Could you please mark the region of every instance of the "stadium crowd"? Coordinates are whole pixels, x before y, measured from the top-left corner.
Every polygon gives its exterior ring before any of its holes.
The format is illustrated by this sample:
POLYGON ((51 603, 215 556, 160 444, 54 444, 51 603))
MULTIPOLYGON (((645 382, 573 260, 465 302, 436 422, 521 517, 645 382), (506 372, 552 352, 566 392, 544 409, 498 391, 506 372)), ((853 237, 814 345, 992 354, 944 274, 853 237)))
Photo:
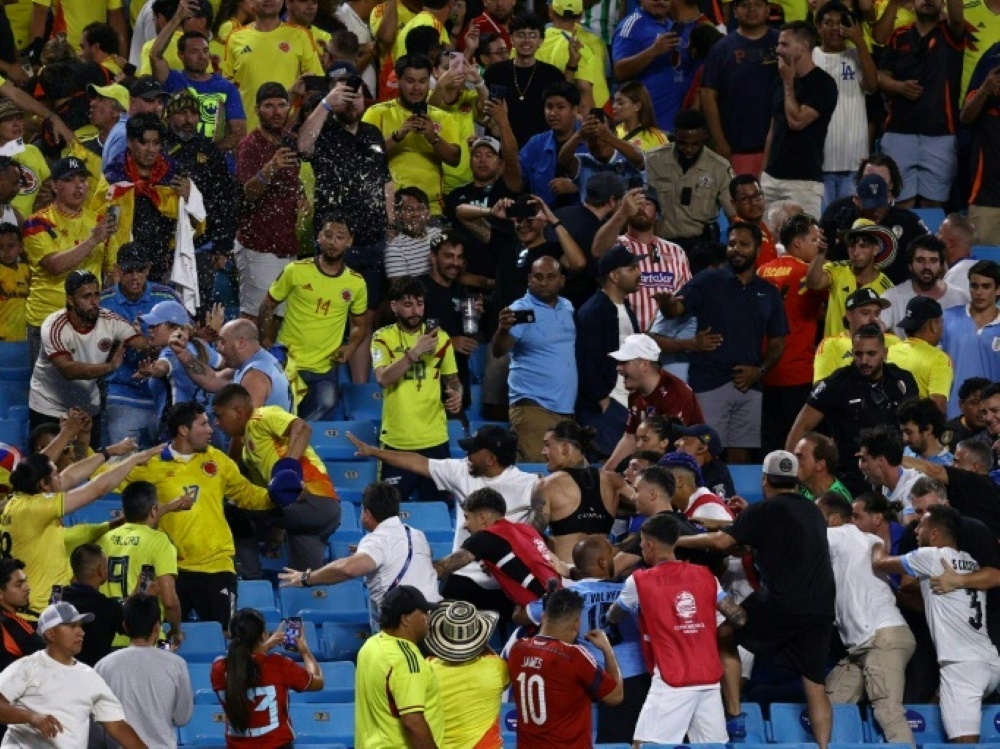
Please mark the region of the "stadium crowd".
POLYGON ((1000 677, 1000 0, 343 0, 8 0, 0 5, 0 715, 4 746, 110 747, 293 746, 295 699, 342 703, 329 661, 350 661, 352 714, 336 712, 309 742, 342 736, 357 749, 489 749, 766 741, 758 708, 799 702, 807 739, 827 749, 843 705, 861 705, 878 741, 922 744, 906 706, 938 704, 944 739, 976 744, 1000 677), (201 708, 200 685, 219 712, 209 735, 183 732, 201 708))

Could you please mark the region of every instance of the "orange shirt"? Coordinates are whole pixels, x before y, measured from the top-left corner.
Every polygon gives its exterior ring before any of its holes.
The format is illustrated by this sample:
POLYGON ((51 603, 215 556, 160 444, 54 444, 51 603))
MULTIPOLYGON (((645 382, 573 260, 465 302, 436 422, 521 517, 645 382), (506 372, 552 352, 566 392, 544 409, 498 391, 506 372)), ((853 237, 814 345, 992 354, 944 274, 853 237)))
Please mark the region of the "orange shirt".
POLYGON ((785 338, 785 350, 778 364, 764 376, 763 382, 765 386, 790 386, 812 384, 813 362, 815 354, 819 314, 825 293, 805 288, 805 279, 809 265, 792 255, 785 255, 760 266, 757 271, 758 276, 775 286, 781 293, 788 321, 789 333, 785 338))

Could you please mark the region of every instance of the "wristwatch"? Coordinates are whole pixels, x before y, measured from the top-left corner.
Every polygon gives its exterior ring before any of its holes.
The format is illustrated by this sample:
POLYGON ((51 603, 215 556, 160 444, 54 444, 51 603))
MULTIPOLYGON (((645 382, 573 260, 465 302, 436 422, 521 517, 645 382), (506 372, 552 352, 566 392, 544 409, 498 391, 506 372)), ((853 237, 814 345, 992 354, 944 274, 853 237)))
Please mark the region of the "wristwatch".
POLYGON ((300 582, 303 587, 310 587, 309 580, 311 575, 312 569, 308 569, 301 573, 300 582))

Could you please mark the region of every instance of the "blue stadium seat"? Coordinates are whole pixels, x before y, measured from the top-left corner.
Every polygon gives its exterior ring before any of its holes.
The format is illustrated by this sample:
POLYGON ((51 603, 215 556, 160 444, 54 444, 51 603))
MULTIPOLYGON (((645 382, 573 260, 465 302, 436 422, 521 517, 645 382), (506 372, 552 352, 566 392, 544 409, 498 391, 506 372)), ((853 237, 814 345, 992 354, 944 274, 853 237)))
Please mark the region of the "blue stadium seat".
POLYGON ((176 653, 189 663, 210 663, 218 656, 226 653, 226 643, 221 625, 214 621, 200 621, 198 622, 184 622, 185 639, 176 653))
POLYGON ((374 423, 368 420, 342 421, 315 422, 311 424, 312 429, 311 444, 321 459, 326 460, 351 460, 355 458, 356 449, 345 436, 349 431, 360 440, 369 444, 374 444, 377 438, 374 423))
MULTIPOLYGON (((846 743, 830 742, 829 749, 913 749, 910 745, 903 743, 846 743)), ((931 745, 925 745, 925 748, 931 745)))
POLYGON ((281 608, 285 616, 301 616, 304 620, 316 623, 333 622, 349 624, 367 624, 369 620, 369 610, 363 583, 359 580, 350 580, 334 586, 315 586, 307 588, 279 588, 281 608))
POLYGON ((360 461, 330 461, 325 464, 328 472, 340 499, 345 502, 360 504, 364 489, 370 484, 377 480, 378 462, 373 460, 360 461))
POLYGON ((358 509, 354 504, 348 503, 341 503, 341 520, 337 532, 344 531, 360 531, 358 516, 358 509))
POLYGON ((11 398, 10 391, 3 387, 0 387, 0 419, 4 419, 8 418, 8 411, 11 406, 11 398))
POLYGON ((300 692, 291 692, 290 703, 345 703, 354 701, 355 687, 355 665, 350 662, 325 662, 320 665, 324 676, 324 688, 318 691, 300 692))
POLYGON ((27 405, 30 385, 28 381, 20 381, 14 382, 0 381, 0 388, 4 393, 4 397, 9 405, 27 405))
POLYGON ((1000 743, 1000 705, 982 705, 982 718, 980 734, 980 743, 1000 743))
POLYGON ((354 745, 354 703, 349 703, 298 703, 289 705, 289 716, 294 726, 296 736, 295 745, 327 744, 333 742, 354 745))
POLYGON ((12 445, 19 448, 24 448, 22 422, 12 419, 0 419, 0 442, 12 445))
POLYGON ((324 659, 331 661, 355 660, 358 653, 366 638, 372 634, 367 622, 362 625, 343 624, 332 622, 325 622, 321 627, 320 634, 324 659))
POLYGON ((439 541, 437 542, 431 542, 430 544, 432 559, 436 560, 444 558, 452 553, 453 545, 453 541, 439 541))
POLYGON ((516 743, 516 732, 518 720, 518 714, 516 704, 512 702, 505 702, 501 704, 500 717, 500 726, 503 740, 505 743, 509 742, 516 743))
POLYGON ((404 523, 423 531, 429 541, 451 541, 454 536, 454 529, 447 505, 442 502, 401 502, 399 518, 404 523))
POLYGON ((485 372, 486 352, 487 345, 480 345, 469 358, 469 366, 470 376, 473 383, 481 383, 485 372))
POLYGON ((187 666, 194 698, 195 705, 218 705, 218 699, 211 687, 211 678, 210 678, 212 663, 188 663, 187 666))
MULTIPOLYGON (((806 704, 773 703, 770 708, 770 716, 771 736, 773 741, 781 743, 810 742, 813 738, 806 704)), ((842 743, 859 743, 864 741, 864 732, 861 716, 855 704, 833 704, 833 726, 831 738, 842 743)))
POLYGON ((549 471, 546 463, 522 463, 518 462, 517 466, 520 470, 526 473, 532 473, 544 475, 548 475, 549 471))
POLYGON ((29 414, 29 407, 26 405, 9 405, 6 418, 20 423, 25 426, 28 424, 29 414))
POLYGON ((26 366, 31 364, 29 361, 29 345, 27 341, 8 341, 0 342, 0 362, 9 363, 23 362, 26 366))
POLYGON ((484 418, 482 411, 482 386, 478 384, 472 384, 470 387, 470 406, 466 410, 466 414, 469 419, 473 419, 480 420, 484 418))
POLYGON ((912 208, 913 212, 922 220, 931 234, 935 234, 945 219, 946 215, 944 209, 933 207, 931 208, 912 208))
POLYGON ((995 262, 1000 262, 1000 246, 984 245, 974 245, 971 249, 972 256, 977 259, 982 260, 991 260, 995 262))
POLYGON ((721 241, 726 242, 727 240, 729 224, 729 220, 727 215, 724 210, 720 209, 718 216, 716 220, 719 226, 721 241))
POLYGON ((766 743, 768 740, 768 735, 767 726, 763 718, 760 706, 755 703, 741 703, 741 710, 746 716, 746 738, 732 743, 747 744, 753 744, 766 743))
POLYGON ((731 474, 736 492, 750 503, 754 503, 763 499, 762 489, 760 484, 762 468, 761 464, 752 464, 748 465, 728 465, 731 474))
POLYGON ((178 735, 180 745, 205 747, 210 746, 223 746, 225 742, 225 713, 218 703, 214 705, 200 704, 195 705, 191 719, 186 725, 179 728, 178 735))
POLYGON ((26 364, 22 365, 0 359, 0 363, 10 365, 8 366, 0 366, 0 380, 11 382, 28 382, 31 378, 31 368, 26 364))
POLYGON ((237 608, 252 608, 258 610, 265 616, 265 620, 280 619, 280 611, 277 606, 273 588, 270 582, 266 580, 239 580, 237 584, 237 608))
POLYGON ((382 388, 377 384, 366 383, 364 384, 349 384, 344 386, 342 390, 342 397, 347 418, 353 420, 363 420, 380 421, 382 417, 383 395, 382 388))
POLYGON ((463 457, 467 454, 460 446, 458 441, 465 438, 467 435, 464 426, 461 421, 450 419, 447 422, 447 427, 449 439, 449 448, 452 457, 463 457))
MULTIPOLYGON (((947 739, 941 719, 940 709, 939 705, 905 704, 906 716, 913 733, 916 745, 920 746, 933 743, 946 743, 947 739)), ((867 718, 872 730, 871 740, 877 743, 884 743, 884 735, 874 716, 873 712, 869 706, 867 718)))
POLYGON ((107 523, 122 514, 122 507, 119 495, 106 495, 106 496, 76 510, 64 519, 66 525, 107 523))
MULTIPOLYGON (((643 743, 643 749, 726 749, 727 744, 721 743, 680 744, 663 744, 643 743)), ((626 747, 631 745, 621 744, 608 744, 604 745, 597 745, 597 747, 626 747)))

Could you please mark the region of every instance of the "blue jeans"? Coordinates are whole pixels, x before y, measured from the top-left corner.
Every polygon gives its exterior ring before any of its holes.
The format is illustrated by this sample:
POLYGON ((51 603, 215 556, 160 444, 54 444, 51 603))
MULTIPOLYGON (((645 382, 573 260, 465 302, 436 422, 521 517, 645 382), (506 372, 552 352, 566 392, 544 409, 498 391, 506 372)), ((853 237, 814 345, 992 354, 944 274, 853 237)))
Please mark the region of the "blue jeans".
POLYGON ((104 411, 108 437, 108 444, 114 444, 131 436, 140 448, 152 447, 159 431, 159 416, 154 408, 142 408, 121 404, 108 404, 104 411))
POLYGON ((856 193, 856 184, 854 180, 855 172, 824 172, 823 176, 824 188, 824 194, 822 208, 823 212, 833 202, 841 198, 848 197, 853 197, 856 193))
POLYGON ((299 375, 308 386, 308 392, 301 402, 298 409, 299 417, 307 421, 327 421, 333 419, 333 411, 338 400, 339 390, 337 378, 337 367, 335 366, 325 373, 318 373, 303 371, 299 371, 299 375))

